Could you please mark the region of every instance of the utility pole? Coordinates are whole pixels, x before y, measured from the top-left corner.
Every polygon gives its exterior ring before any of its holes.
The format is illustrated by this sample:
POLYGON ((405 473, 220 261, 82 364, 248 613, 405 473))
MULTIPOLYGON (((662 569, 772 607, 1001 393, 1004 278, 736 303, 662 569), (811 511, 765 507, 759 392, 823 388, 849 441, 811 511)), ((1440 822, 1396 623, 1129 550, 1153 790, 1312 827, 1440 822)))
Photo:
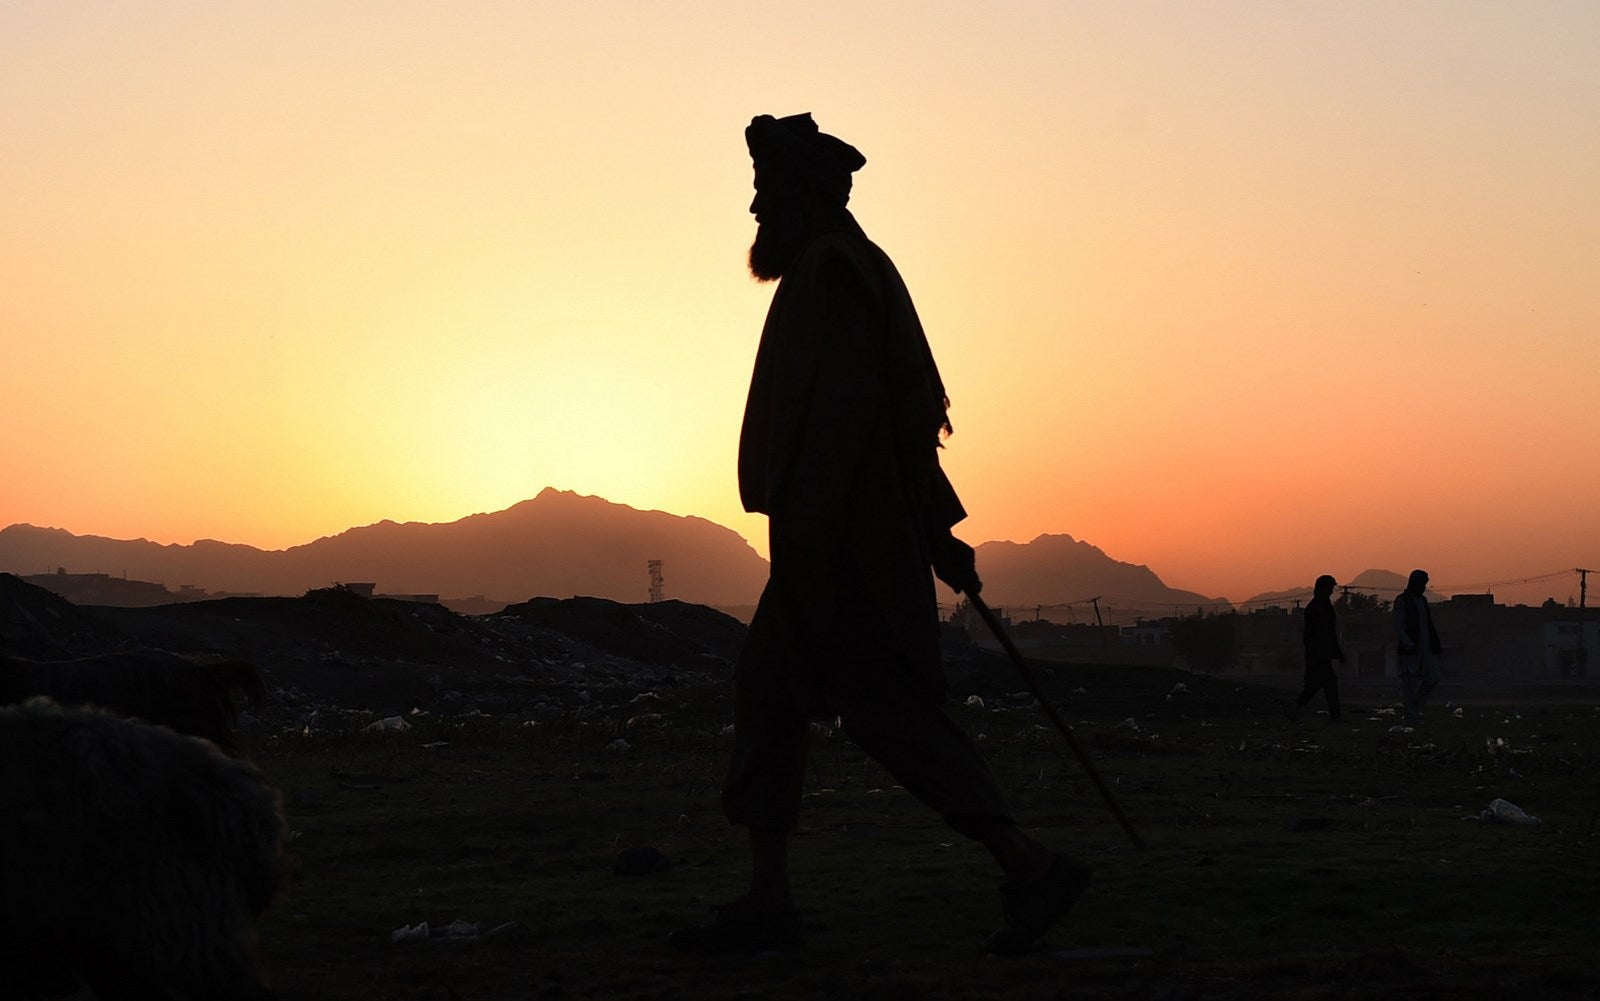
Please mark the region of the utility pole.
POLYGON ((1586 675, 1587 658, 1588 654, 1585 641, 1585 619, 1587 574, 1594 571, 1587 568, 1575 568, 1580 577, 1580 600, 1577 619, 1578 637, 1577 670, 1580 675, 1586 675))
POLYGON ((1107 638, 1103 628, 1103 624, 1098 603, 1100 599, 1099 595, 1091 598, 1087 599, 1094 607, 1095 617, 1097 627, 1101 633, 1103 645, 1107 645, 1107 638))

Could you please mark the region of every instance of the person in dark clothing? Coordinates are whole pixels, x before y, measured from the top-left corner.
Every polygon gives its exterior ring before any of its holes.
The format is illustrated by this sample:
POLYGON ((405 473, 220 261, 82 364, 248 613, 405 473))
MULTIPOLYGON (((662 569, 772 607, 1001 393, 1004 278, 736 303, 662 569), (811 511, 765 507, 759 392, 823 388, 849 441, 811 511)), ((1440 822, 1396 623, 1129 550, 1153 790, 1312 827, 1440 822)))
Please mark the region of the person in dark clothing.
POLYGON ((1011 955, 1027 950, 1085 889, 1089 869, 1044 847, 1017 827, 991 770, 946 709, 934 573, 958 592, 979 593, 974 551, 950 531, 966 514, 939 464, 940 437, 951 432, 944 387, 908 292, 890 259, 868 239, 846 207, 853 173, 866 162, 854 147, 818 130, 809 113, 782 118, 758 116, 746 131, 757 191, 750 208, 759 226, 748 263, 759 281, 779 280, 761 336, 741 431, 738 471, 743 506, 769 516, 770 574, 734 673, 735 739, 722 799, 727 818, 749 829, 753 870, 748 894, 714 910, 710 924, 674 933, 672 945, 692 952, 747 951, 801 944, 788 871, 789 833, 797 826, 811 717, 839 717, 848 736, 959 832, 984 844, 1001 867, 1005 923, 989 940, 990 951, 1011 955))
POLYGON ((1418 568, 1410 574, 1407 587, 1394 601, 1393 613, 1397 642, 1397 664, 1400 677, 1405 721, 1414 725, 1422 721, 1421 711, 1440 678, 1439 657, 1442 647, 1425 594, 1430 575, 1418 568))
POLYGON ((1336 616, 1331 596, 1338 583, 1332 575, 1322 575, 1315 580, 1313 597, 1304 609, 1303 642, 1305 657, 1304 687, 1289 716, 1293 720, 1319 690, 1323 692, 1328 706, 1330 722, 1341 721, 1338 675, 1333 665, 1334 661, 1344 664, 1345 657, 1339 641, 1336 616))

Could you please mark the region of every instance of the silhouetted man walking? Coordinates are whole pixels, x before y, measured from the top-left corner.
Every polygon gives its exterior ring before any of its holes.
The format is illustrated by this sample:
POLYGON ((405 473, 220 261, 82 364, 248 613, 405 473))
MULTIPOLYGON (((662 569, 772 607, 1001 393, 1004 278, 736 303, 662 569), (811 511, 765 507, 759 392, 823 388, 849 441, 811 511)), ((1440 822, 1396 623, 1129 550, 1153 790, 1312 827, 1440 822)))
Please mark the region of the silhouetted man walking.
POLYGON ((1440 678, 1438 659, 1442 648, 1425 594, 1430 575, 1418 568, 1410 573, 1407 588, 1395 599, 1393 611, 1398 651, 1397 659, 1406 721, 1413 724, 1421 723, 1421 711, 1440 678))
POLYGON ((1314 582, 1314 595, 1304 610, 1303 641, 1305 656, 1305 670, 1303 690, 1290 714, 1293 719, 1308 704, 1319 690, 1323 691, 1328 706, 1330 722, 1339 722, 1341 718, 1338 678, 1332 662, 1344 663, 1345 658, 1338 636, 1336 615, 1331 596, 1337 584, 1333 575, 1322 575, 1314 582))
POLYGON ((819 131, 808 113, 784 118, 756 117, 746 131, 757 191, 750 208, 759 226, 749 259, 751 273, 762 281, 779 280, 761 336, 743 423, 737 469, 744 507, 769 516, 771 571, 735 672, 735 742, 722 800, 730 821, 749 827, 753 872, 748 894, 714 910, 711 924, 674 934, 674 945, 693 951, 741 951, 798 946, 801 934, 788 876, 788 838, 797 823, 811 716, 841 717, 846 734, 963 835, 983 842, 1002 868, 1005 923, 988 941, 991 952, 1025 952, 1086 888, 1089 870, 1041 845, 1017 829, 989 767, 946 710, 933 572, 957 591, 978 593, 973 550, 950 533, 966 514, 938 463, 939 438, 950 431, 944 388, 908 292, 890 259, 866 237, 847 208, 852 173, 866 163, 855 147, 819 131))

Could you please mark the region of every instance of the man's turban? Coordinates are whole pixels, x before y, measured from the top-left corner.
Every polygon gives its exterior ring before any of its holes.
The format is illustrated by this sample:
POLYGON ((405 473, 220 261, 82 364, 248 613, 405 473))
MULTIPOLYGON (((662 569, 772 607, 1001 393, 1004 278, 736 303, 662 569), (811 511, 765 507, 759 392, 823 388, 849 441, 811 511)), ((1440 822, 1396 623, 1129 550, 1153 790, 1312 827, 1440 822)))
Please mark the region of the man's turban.
POLYGON ((842 204, 848 201, 852 181, 851 174, 865 164, 865 157, 853 146, 831 135, 821 133, 809 112, 782 118, 765 115, 755 117, 745 131, 746 140, 757 174, 770 171, 808 179, 822 192, 835 198, 842 204))

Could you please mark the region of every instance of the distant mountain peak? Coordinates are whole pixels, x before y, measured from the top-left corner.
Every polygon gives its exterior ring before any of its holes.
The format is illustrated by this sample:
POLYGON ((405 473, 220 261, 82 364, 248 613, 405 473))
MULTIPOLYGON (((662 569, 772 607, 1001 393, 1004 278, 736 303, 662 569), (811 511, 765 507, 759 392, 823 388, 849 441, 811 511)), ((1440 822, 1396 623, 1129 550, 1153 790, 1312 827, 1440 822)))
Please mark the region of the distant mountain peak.
POLYGON ((550 488, 501 512, 471 515, 446 523, 380 521, 280 551, 209 541, 169 546, 77 535, 64 530, 0 529, 0 569, 26 574, 61 565, 74 573, 111 572, 164 585, 190 584, 209 591, 296 595, 340 581, 373 581, 385 592, 438 594, 447 598, 485 596, 509 603, 542 597, 591 596, 625 602, 643 602, 649 594, 648 562, 662 560, 667 597, 698 603, 727 606, 753 606, 767 578, 767 562, 736 532, 707 520, 637 509, 598 497, 550 488))
POLYGON ((988 542, 977 547, 978 568, 984 582, 984 597, 993 604, 1030 606, 1078 603, 1098 595, 1109 605, 1169 611, 1175 606, 1212 605, 1225 602, 1193 592, 1168 587, 1148 566, 1115 560, 1098 547, 1065 534, 1039 534, 1030 543, 988 542))

